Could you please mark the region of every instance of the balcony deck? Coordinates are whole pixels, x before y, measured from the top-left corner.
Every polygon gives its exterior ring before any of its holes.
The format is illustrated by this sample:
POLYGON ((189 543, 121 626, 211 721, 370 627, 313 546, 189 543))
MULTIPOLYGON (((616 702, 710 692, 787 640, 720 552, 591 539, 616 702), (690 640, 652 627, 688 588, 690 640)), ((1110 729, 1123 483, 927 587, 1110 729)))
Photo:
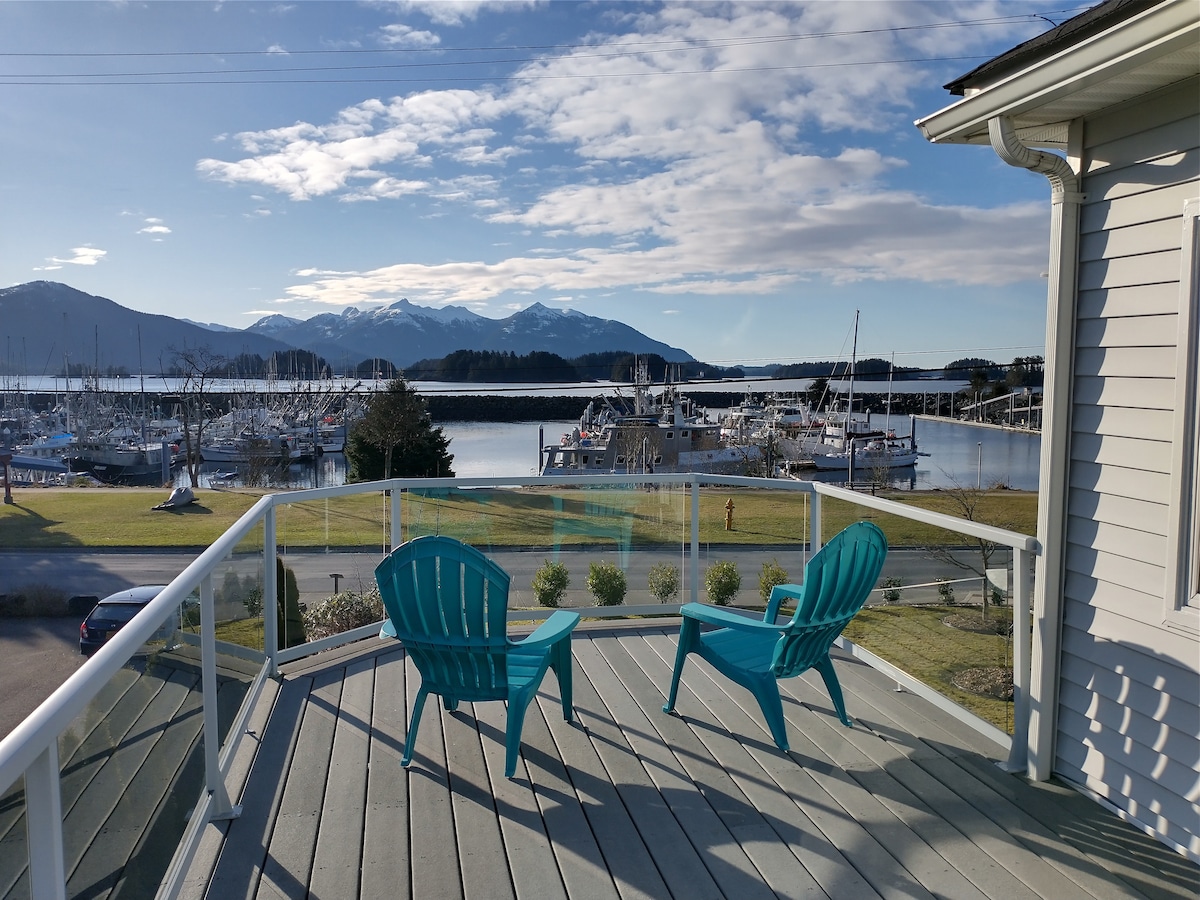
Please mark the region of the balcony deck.
POLYGON ((1007 775, 994 765, 1003 750, 861 663, 843 657, 837 663, 854 729, 838 723, 818 676, 783 682, 792 752, 777 751, 750 696, 689 659, 675 717, 661 713, 678 626, 584 623, 574 636, 576 723, 563 722, 552 676, 527 715, 516 779, 503 779, 504 706, 463 704, 454 714, 428 703, 413 765, 406 773, 399 762, 417 676, 397 644, 371 640, 294 663, 261 696, 228 782, 243 810, 240 819, 208 825, 180 895, 186 898, 288 897, 489 898, 729 898, 814 897, 849 898, 1070 898, 1193 897, 1198 869, 1071 789, 1007 775))

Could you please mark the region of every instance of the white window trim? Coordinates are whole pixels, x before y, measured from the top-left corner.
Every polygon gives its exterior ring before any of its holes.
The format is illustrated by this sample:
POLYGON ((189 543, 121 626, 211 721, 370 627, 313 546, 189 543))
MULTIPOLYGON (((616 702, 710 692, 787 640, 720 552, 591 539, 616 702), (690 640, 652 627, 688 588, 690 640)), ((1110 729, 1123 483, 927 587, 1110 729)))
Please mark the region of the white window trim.
POLYGON ((1200 217, 1200 198, 1184 203, 1182 231, 1174 440, 1171 481, 1172 506, 1169 525, 1163 624, 1200 634, 1200 389, 1196 383, 1200 373, 1200 217))

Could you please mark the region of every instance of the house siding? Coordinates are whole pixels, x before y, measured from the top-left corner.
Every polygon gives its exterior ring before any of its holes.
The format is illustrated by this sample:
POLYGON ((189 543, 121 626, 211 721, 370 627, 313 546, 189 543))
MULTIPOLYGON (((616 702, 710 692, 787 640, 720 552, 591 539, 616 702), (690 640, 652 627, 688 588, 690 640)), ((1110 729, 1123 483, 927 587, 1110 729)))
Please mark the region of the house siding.
POLYGON ((1094 792, 1195 855, 1200 850, 1200 638, 1163 623, 1168 566, 1174 564, 1168 551, 1179 319, 1183 202, 1200 194, 1200 79, 1192 79, 1144 101, 1087 120, 1083 130, 1081 227, 1068 482, 1061 676, 1055 750, 1055 773, 1094 792))

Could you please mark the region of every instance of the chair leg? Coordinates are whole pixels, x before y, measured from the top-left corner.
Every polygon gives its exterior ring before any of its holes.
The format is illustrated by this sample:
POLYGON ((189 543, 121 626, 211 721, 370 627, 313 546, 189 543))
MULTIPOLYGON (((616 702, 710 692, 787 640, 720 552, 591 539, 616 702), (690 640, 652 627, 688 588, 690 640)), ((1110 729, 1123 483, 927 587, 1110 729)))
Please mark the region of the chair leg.
POLYGON ((831 660, 827 654, 824 658, 813 666, 822 676, 838 717, 846 727, 852 727, 853 723, 846 711, 842 690, 831 660))
POLYGON ((569 635, 556 642, 551 651, 550 664, 556 676, 559 685, 564 721, 573 721, 573 696, 571 640, 569 635))
POLYGON ((410 765, 415 748, 417 732, 425 701, 428 694, 426 687, 422 684, 416 696, 406 738, 404 753, 402 759, 402 766, 406 767, 410 765))
POLYGON ((699 635, 699 621, 684 616, 681 625, 676 657, 670 686, 667 701, 663 707, 663 712, 668 713, 673 711, 676 703, 678 688, 682 672, 688 653, 692 652, 699 635))
POLYGON ((775 742, 780 750, 787 752, 789 747, 781 698, 776 680, 769 676, 764 679, 755 681, 747 685, 755 696, 763 713, 765 720, 775 742))
POLYGON ((446 695, 442 695, 443 708, 447 711, 456 711, 459 703, 458 699, 446 695))
POLYGON ((514 778, 517 759, 519 755, 523 723, 526 711, 537 690, 530 690, 510 697, 508 704, 506 732, 506 749, 505 778, 514 778))

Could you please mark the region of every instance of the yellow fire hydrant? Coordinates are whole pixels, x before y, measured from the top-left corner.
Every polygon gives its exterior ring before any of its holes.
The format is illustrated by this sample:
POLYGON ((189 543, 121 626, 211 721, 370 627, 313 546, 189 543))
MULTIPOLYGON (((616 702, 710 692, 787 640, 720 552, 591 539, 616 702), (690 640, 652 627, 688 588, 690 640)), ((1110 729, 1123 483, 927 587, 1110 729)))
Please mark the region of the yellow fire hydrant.
POLYGON ((733 526, 733 517, 734 503, 731 497, 729 498, 725 506, 726 511, 725 522, 725 530, 732 530, 733 526))

